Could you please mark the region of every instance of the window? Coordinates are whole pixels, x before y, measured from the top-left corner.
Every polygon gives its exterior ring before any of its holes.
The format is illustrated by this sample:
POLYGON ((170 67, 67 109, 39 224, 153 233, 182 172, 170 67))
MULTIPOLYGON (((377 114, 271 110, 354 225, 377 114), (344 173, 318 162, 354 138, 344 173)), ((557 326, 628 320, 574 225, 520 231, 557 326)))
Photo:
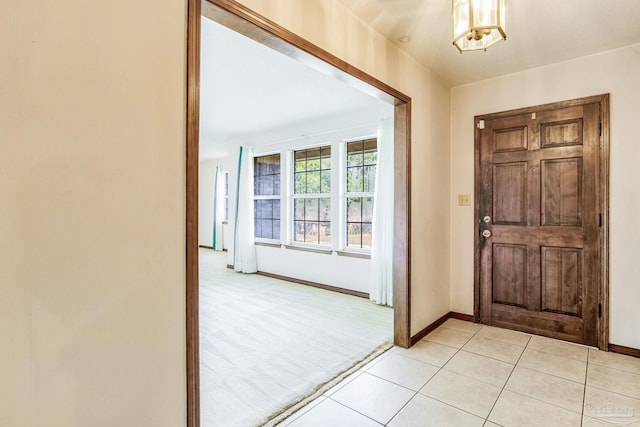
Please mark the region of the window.
POLYGON ((376 138, 349 142, 346 145, 346 234, 346 247, 352 249, 370 249, 372 240, 372 226, 373 204, 377 159, 377 141, 376 138))
POLYGON ((255 237, 261 239, 280 240, 280 154, 272 154, 254 158, 254 217, 255 237))
POLYGON ((322 146, 324 147, 313 148, 294 151, 293 180, 293 209, 294 213, 293 230, 293 241, 298 242, 322 245, 331 245, 331 146, 322 146))

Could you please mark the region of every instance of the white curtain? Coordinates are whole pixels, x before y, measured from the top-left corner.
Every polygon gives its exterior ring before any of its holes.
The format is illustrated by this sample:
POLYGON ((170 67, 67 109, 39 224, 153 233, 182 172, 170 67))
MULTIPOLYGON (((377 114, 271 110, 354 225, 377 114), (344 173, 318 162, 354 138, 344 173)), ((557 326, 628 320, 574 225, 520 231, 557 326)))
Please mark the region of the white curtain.
POLYGON ((224 173, 221 167, 217 165, 216 169, 214 185, 214 199, 213 222, 213 233, 212 246, 215 251, 223 251, 223 226, 225 207, 225 196, 224 173))
POLYGON ((234 270, 238 272, 247 273, 253 273, 257 272, 257 264, 255 247, 254 242, 254 214, 253 191, 253 151, 252 147, 240 146, 238 165, 238 181, 236 199, 236 213, 234 227, 234 270))
POLYGON ((393 248, 394 244, 393 231, 394 203, 390 203, 394 198, 394 118, 382 119, 378 129, 377 146, 378 153, 376 174, 372 228, 371 277, 370 299, 377 304, 393 306, 393 248))

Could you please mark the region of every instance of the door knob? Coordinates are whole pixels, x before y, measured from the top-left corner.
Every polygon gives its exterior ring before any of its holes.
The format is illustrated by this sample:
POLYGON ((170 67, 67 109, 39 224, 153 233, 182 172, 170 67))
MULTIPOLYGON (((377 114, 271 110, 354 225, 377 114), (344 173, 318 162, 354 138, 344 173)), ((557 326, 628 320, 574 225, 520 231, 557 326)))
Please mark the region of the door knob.
POLYGON ((491 235, 491 231, 489 230, 485 230, 482 232, 482 236, 486 238, 490 237, 491 235))

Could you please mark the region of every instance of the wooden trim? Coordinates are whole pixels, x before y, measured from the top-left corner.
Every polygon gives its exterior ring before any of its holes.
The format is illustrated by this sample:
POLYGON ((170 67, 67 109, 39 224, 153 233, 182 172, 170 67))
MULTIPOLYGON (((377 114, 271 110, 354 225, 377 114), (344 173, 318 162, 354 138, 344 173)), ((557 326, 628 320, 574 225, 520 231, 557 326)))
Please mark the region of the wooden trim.
POLYGON ((451 318, 452 313, 450 312, 442 316, 420 331, 415 335, 411 337, 410 342, 411 347, 421 340, 440 326, 450 318, 451 318))
POLYGON ((199 145, 200 47, 200 33, 201 5, 200 0, 188 0, 187 47, 187 68, 186 169, 186 313, 186 407, 187 427, 200 427, 200 421, 199 345, 199 294, 198 239, 198 179, 199 145))
MULTIPOLYGON (((199 248, 208 249, 213 250, 213 248, 212 246, 204 245, 199 245, 199 248)), ((228 249, 223 247, 222 252, 228 252, 228 249)))
POLYGON ((474 322, 474 316, 472 315, 459 313, 457 312, 450 312, 450 318, 461 320, 463 321, 474 322))
POLYGON ((610 314, 609 305, 609 232, 610 182, 610 94, 604 94, 599 96, 601 108, 600 114, 601 124, 600 165, 600 210, 602 214, 602 225, 600 239, 601 283, 599 300, 602 307, 602 316, 599 323, 598 337, 600 349, 607 351, 612 344, 609 343, 609 318, 610 314))
POLYGON ((638 358, 640 358, 640 349, 629 347, 619 345, 611 343, 608 343, 608 351, 612 352, 613 353, 621 354, 638 358))
POLYGON ((394 344, 407 349, 411 344, 411 331, 410 327, 411 309, 411 189, 411 101, 402 104, 396 104, 394 112, 394 249, 393 271, 394 285, 393 294, 394 316, 394 344))
POLYGON ((282 280, 298 284, 309 286, 326 290, 340 293, 359 297, 369 299, 369 295, 368 293, 352 290, 334 286, 322 284, 317 282, 309 281, 281 275, 260 271, 258 271, 257 274, 275 279, 282 280))
POLYGON ((528 107, 495 113, 479 115, 474 117, 474 153, 475 159, 474 200, 474 270, 474 322, 482 321, 480 282, 480 244, 479 223, 477 219, 480 215, 480 184, 479 180, 480 164, 479 130, 476 125, 477 121, 508 117, 526 113, 547 111, 562 108, 591 104, 600 104, 601 137, 599 151, 599 208, 603 219, 600 234, 599 252, 600 264, 599 290, 598 301, 602 308, 602 316, 598 318, 598 347, 602 350, 607 351, 609 344, 609 222, 609 179, 610 157, 610 94, 602 94, 592 96, 528 107))

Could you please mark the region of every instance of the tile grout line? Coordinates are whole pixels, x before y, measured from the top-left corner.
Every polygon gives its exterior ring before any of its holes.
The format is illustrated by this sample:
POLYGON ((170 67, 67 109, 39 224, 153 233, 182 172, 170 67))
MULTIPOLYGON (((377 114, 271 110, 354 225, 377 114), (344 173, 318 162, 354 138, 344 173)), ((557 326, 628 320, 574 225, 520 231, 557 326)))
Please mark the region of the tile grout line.
POLYGON ((414 395, 403 404, 393 415, 385 424, 382 425, 387 426, 406 406, 420 393, 418 392, 414 392, 414 395))
POLYGON ((583 393, 582 412, 581 410, 580 426, 582 427, 584 418, 584 411, 586 400, 586 389, 588 377, 589 362, 591 349, 588 349, 587 354, 587 360, 585 370, 585 379, 583 393))
POLYGON ((518 359, 514 365, 509 375, 501 389, 485 420, 485 424, 487 422, 494 422, 489 420, 489 418, 502 394, 505 389, 508 382, 519 363, 531 340, 532 335, 531 337, 530 335, 529 338, 523 350, 518 359))
POLYGON ((371 420, 377 424, 382 425, 382 426, 387 425, 381 423, 369 416, 363 413, 362 413, 355 409, 348 406, 347 405, 340 402, 331 398, 332 397, 326 397, 326 399, 338 404, 349 410, 354 412, 366 418, 371 420))
MULTIPOLYGON (((442 366, 438 367, 438 369, 420 389, 421 390, 428 385, 435 376, 442 371, 447 363, 456 356, 469 341, 475 337, 478 332, 485 326, 483 324, 479 329, 472 333, 472 335, 459 348, 448 346, 446 347, 455 348, 456 352, 452 354, 452 356, 444 362, 442 366)), ((463 409, 457 407, 448 403, 444 402, 429 396, 421 394, 419 390, 416 394, 417 395, 419 394, 423 396, 441 403, 448 406, 464 412, 482 419, 482 418, 463 409)), ((455 329, 449 328, 442 326, 446 329, 451 329, 460 332, 471 333, 467 331, 462 331, 455 329)), ((447 346, 444 344, 438 343, 434 342, 434 343, 447 346)), ((462 376, 466 375, 458 374, 462 376)), ((415 398, 415 394, 413 398, 411 399, 415 398)))
MULTIPOLYGON (((420 340, 421 341, 425 340, 437 344, 456 349, 455 353, 453 353, 451 357, 444 362, 442 366, 438 367, 436 366, 438 369, 420 388, 393 416, 385 425, 386 426, 419 394, 425 397, 430 398, 453 408, 460 410, 461 409, 454 406, 444 402, 441 402, 438 400, 422 394, 418 391, 425 387, 444 367, 454 356, 460 352, 462 348, 467 342, 473 338, 482 327, 474 332, 464 344, 459 348, 453 347, 448 345, 426 340, 427 336, 420 340)), ((454 330, 458 332, 461 332, 470 333, 466 331, 461 331, 457 329, 449 328, 442 326, 440 326, 446 329, 454 330)))

